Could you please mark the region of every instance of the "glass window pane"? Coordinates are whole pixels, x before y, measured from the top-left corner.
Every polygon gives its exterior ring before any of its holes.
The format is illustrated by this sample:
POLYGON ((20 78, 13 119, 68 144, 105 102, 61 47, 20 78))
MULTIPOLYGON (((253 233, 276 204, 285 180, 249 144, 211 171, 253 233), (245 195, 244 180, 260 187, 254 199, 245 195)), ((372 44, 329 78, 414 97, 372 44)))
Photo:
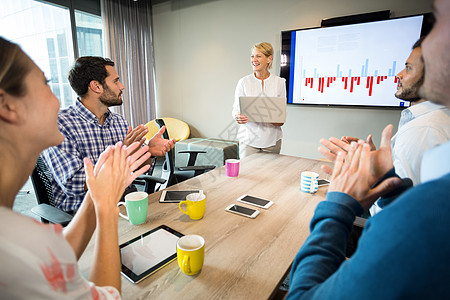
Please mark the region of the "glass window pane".
POLYGON ((54 5, 31 0, 1 0, 0 9, 0 35, 20 45, 25 52, 29 55, 42 70, 51 81, 50 85, 53 91, 60 101, 63 106, 70 104, 76 99, 75 94, 67 95, 65 87, 67 84, 67 74, 70 62, 74 62, 73 46, 71 32, 71 27, 69 9, 54 5), (64 93, 60 92, 64 89, 64 93))
POLYGON ((102 22, 101 17, 91 14, 75 10, 76 29, 79 52, 79 56, 103 56, 102 28, 102 22))

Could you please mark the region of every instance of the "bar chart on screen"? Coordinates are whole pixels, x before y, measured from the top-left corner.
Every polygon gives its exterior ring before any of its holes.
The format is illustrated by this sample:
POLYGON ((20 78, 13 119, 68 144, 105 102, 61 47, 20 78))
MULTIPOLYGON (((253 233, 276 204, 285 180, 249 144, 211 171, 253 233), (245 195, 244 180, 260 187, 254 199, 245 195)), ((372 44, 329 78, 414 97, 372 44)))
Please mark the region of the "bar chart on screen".
POLYGON ((308 30, 295 32, 295 53, 293 78, 291 78, 293 86, 293 103, 303 104, 354 105, 383 106, 396 107, 408 106, 407 102, 394 98, 398 83, 396 76, 403 68, 405 62, 411 51, 411 46, 420 34, 421 20, 413 18, 406 20, 396 20, 395 27, 391 20, 353 25, 308 30), (402 29, 406 27, 415 29, 407 31, 402 29))
MULTIPOLYGON (((310 93, 305 92, 305 94, 313 95, 315 93, 319 94, 327 93, 330 86, 337 85, 338 89, 344 90, 350 93, 366 93, 369 97, 373 95, 374 89, 377 89, 376 85, 380 85, 384 82, 392 88, 392 83, 397 84, 396 69, 397 62, 393 61, 392 66, 385 75, 379 74, 379 70, 374 70, 373 75, 368 75, 367 71, 369 66, 369 59, 367 58, 361 68, 361 72, 358 76, 352 74, 352 69, 348 69, 348 73, 347 76, 343 76, 343 72, 340 64, 337 64, 337 70, 335 76, 320 76, 315 67, 313 76, 309 77, 306 76, 307 72, 304 68, 303 73, 303 78, 304 86, 311 89, 310 93), (387 83, 389 79, 390 83, 387 83)), ((385 88, 384 86, 379 88, 385 88)))

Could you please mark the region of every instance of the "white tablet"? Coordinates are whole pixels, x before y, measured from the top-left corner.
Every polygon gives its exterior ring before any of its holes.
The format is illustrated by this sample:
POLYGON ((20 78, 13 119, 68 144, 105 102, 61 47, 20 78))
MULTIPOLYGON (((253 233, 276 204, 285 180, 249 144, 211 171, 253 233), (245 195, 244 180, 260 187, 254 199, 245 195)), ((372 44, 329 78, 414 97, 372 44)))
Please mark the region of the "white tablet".
POLYGON ((159 201, 161 203, 177 203, 181 201, 185 201, 186 200, 186 196, 192 193, 199 193, 203 190, 163 190, 159 201))
POLYGON ((270 97, 262 96, 248 97, 240 96, 239 99, 240 109, 240 113, 247 116, 250 122, 282 123, 286 123, 286 101, 287 101, 285 97, 270 97))
POLYGON ((121 271, 122 275, 132 282, 137 283, 141 281, 177 258, 177 248, 176 246, 178 239, 184 235, 164 225, 162 225, 156 228, 120 245, 121 267, 121 271))

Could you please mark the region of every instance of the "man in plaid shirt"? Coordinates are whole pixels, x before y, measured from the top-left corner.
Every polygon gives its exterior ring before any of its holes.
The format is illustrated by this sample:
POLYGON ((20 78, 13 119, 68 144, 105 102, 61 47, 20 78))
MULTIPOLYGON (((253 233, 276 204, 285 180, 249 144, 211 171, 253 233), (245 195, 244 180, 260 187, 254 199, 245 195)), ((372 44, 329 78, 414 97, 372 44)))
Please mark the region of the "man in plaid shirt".
MULTIPOLYGON (((52 186, 56 205, 63 210, 69 212, 75 212, 81 204, 87 191, 83 160, 87 156, 95 164, 100 154, 109 146, 121 141, 127 146, 134 142, 138 141, 142 144, 148 131, 147 127, 142 124, 132 129, 124 117, 109 110, 109 106, 117 106, 122 104, 122 91, 124 87, 119 80, 119 76, 114 68, 114 62, 108 59, 90 56, 78 58, 69 73, 69 82, 78 96, 76 104, 60 111, 58 115, 59 129, 65 137, 64 143, 43 151, 43 157, 53 175, 52 186)), ((164 127, 148 141, 149 151, 154 156, 162 156, 174 146, 175 140, 167 140, 160 138, 165 129, 164 127)))

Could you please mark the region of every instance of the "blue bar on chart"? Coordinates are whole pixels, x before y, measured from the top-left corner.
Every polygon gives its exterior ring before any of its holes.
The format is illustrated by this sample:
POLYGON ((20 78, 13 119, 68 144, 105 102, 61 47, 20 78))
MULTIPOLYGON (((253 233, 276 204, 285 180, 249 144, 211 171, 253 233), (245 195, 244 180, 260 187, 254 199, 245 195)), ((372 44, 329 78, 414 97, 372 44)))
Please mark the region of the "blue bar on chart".
POLYGON ((396 67, 396 61, 393 61, 393 65, 391 69, 389 69, 388 76, 396 76, 396 69, 395 71, 396 67))
POLYGON ((340 64, 338 64, 337 67, 337 73, 336 77, 339 78, 340 76, 340 64))
POLYGON ((378 70, 375 70, 374 73, 374 77, 377 77, 378 75, 378 70))
POLYGON ((364 75, 361 76, 367 77, 368 67, 368 61, 370 60, 366 59, 365 66, 364 72, 365 71, 364 75))
POLYGON ((306 69, 304 69, 303 72, 303 78, 306 78, 306 69))
POLYGON ((348 77, 351 77, 352 75, 352 69, 349 69, 349 73, 348 77))
POLYGON ((314 68, 314 78, 317 78, 318 76, 317 71, 316 73, 317 69, 318 68, 314 68))

